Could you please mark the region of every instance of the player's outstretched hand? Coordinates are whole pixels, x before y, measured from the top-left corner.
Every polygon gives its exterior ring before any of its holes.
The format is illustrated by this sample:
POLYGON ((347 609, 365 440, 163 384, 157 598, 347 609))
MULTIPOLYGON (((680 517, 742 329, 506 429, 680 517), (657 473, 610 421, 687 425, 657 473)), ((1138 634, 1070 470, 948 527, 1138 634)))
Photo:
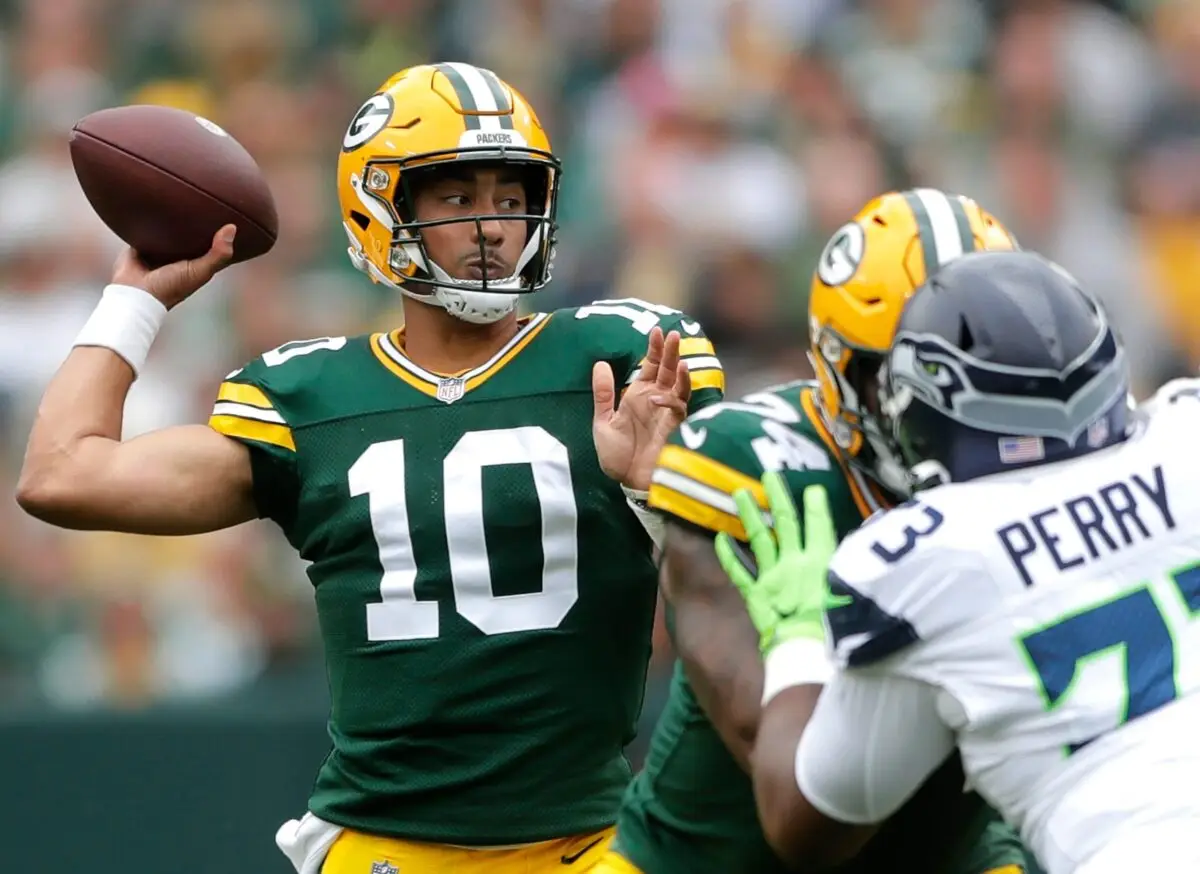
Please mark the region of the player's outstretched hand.
POLYGON ((686 416, 691 393, 690 374, 679 353, 680 335, 675 330, 664 336, 661 328, 655 327, 651 332, 643 366, 617 402, 618 392, 611 367, 605 362, 597 362, 593 369, 593 392, 594 404, 593 435, 599 462, 605 473, 630 489, 644 491, 649 489, 651 475, 657 459, 669 436, 686 416))
POLYGON ((199 258, 181 261, 155 268, 150 267, 140 260, 133 249, 127 248, 117 257, 111 282, 143 289, 152 295, 169 310, 179 304, 212 279, 215 274, 229 263, 233 256, 233 244, 237 226, 230 224, 219 229, 214 236, 210 250, 199 258))
POLYGON ((745 599, 750 617, 760 635, 760 648, 764 654, 782 642, 801 637, 824 641, 823 613, 828 591, 826 577, 829 562, 836 550, 837 539, 825 489, 821 486, 809 486, 804 491, 804 537, 790 491, 781 472, 766 472, 761 479, 773 521, 774 535, 765 522, 758 502, 748 489, 737 490, 733 496, 757 566, 757 575, 743 563, 740 549, 731 536, 723 532, 716 537, 715 549, 722 567, 745 599))

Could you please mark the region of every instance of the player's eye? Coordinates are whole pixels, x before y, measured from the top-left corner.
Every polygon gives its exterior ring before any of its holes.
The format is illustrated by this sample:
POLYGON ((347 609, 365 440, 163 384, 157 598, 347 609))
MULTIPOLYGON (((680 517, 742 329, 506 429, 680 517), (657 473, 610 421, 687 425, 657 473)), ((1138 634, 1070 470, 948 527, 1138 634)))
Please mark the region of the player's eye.
POLYGON ((454 206, 463 207, 469 206, 470 202, 467 196, 460 194, 454 194, 445 197, 444 201, 449 204, 454 206))
POLYGON ((953 380, 952 375, 948 367, 943 364, 936 362, 925 362, 921 365, 934 384, 940 386, 946 386, 951 384, 953 380))

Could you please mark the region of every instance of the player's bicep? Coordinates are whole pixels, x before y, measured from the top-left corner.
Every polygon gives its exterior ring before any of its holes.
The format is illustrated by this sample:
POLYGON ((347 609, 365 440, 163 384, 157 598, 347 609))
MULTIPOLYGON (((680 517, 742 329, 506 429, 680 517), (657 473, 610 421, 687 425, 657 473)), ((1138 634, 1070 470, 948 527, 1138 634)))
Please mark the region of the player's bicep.
POLYGON ((907 677, 852 671, 839 673, 824 689, 796 751, 796 781, 808 801, 828 817, 849 824, 871 824, 881 822, 901 807, 955 750, 955 737, 939 716, 936 703, 937 689, 907 677))
POLYGON ((194 424, 155 431, 122 443, 107 441, 82 441, 78 451, 100 455, 79 469, 89 471, 87 481, 74 483, 70 499, 57 504, 56 518, 48 520, 67 528, 112 530, 157 535, 179 535, 201 533, 229 527, 255 518, 250 459, 246 448, 206 427, 194 424))

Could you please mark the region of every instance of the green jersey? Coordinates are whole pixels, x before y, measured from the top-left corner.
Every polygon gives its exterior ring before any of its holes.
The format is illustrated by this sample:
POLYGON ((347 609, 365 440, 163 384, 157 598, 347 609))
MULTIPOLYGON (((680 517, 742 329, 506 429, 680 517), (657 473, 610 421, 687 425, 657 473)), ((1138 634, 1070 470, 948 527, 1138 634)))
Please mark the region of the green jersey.
POLYGON ((611 825, 631 771, 623 755, 640 710, 658 586, 651 542, 616 481, 601 472, 593 442, 592 364, 607 360, 619 381, 635 376, 653 325, 682 332, 682 351, 693 376, 693 410, 719 399, 724 375, 698 325, 676 310, 626 299, 528 317, 513 340, 481 367, 447 378, 424 370, 404 356, 401 332, 285 344, 230 375, 221 387, 209 425, 250 448, 258 511, 276 522, 310 567, 331 692, 331 752, 320 770, 309 806, 322 819, 368 833, 433 842, 484 845, 530 842, 583 833, 611 825))
MULTIPOLYGON (((725 531, 746 539, 731 494, 739 488, 750 488, 766 506, 759 478, 765 470, 782 470, 801 509, 800 493, 809 484, 825 486, 838 532, 843 538, 879 506, 878 497, 858 472, 841 466, 813 405, 813 384, 797 382, 751 394, 740 401, 716 404, 692 415, 671 438, 657 465, 648 503, 678 521, 710 532, 725 531)), ((786 871, 766 843, 759 826, 750 780, 729 752, 697 702, 681 667, 677 665, 668 702, 654 732, 645 766, 628 788, 618 819, 616 849, 646 874, 680 874, 699 871, 745 874, 786 871)), ((990 813, 976 797, 961 795, 962 773, 953 761, 892 819, 850 870, 863 873, 904 868, 932 873, 946 868, 939 863, 950 840, 964 839, 955 874, 975 874, 1024 860, 1018 840, 1005 828, 987 830, 983 854, 975 853, 990 813), (936 806, 952 797, 952 810, 936 806)))

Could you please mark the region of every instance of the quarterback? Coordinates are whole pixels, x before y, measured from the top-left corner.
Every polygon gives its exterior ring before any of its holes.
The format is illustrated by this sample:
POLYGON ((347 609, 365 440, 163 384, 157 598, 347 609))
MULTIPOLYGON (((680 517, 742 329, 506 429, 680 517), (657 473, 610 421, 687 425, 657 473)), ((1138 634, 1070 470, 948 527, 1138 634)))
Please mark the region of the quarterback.
MULTIPOLYGON (((622 804, 614 846, 597 870, 608 872, 756 874, 788 870, 766 841, 756 814, 749 772, 752 757, 766 754, 757 738, 762 699, 773 694, 776 679, 763 674, 757 633, 714 553, 713 536, 722 532, 745 539, 732 495, 744 486, 765 501, 759 478, 764 471, 782 471, 794 494, 815 483, 826 488, 841 537, 877 509, 899 498, 902 484, 875 441, 873 381, 905 300, 934 270, 967 251, 1013 247, 1012 237, 995 219, 968 198, 927 189, 890 193, 875 199, 831 238, 817 265, 810 295, 812 353, 819 380, 778 386, 692 414, 668 442, 653 473, 649 504, 667 517, 662 586, 668 606, 668 624, 680 657, 667 706, 655 730, 645 769, 635 777, 622 804)), ((962 797, 962 772, 952 761, 898 814, 855 871, 911 870, 976 874, 1022 862, 1020 843, 975 797, 962 797)), ((814 680, 828 673, 827 662, 818 650, 814 680)))
POLYGON ((320 766, 305 816, 281 826, 276 842, 302 874, 587 871, 603 854, 631 768, 623 756, 641 706, 657 592, 653 539, 662 529, 643 504, 657 453, 684 415, 720 398, 724 373, 698 323, 675 310, 629 298, 518 318, 517 298, 548 283, 554 255, 560 165, 530 104, 490 71, 458 62, 412 67, 391 77, 354 115, 341 146, 336 178, 351 260, 371 279, 403 294, 404 328, 380 334, 300 340, 269 351, 225 377, 207 425, 174 428, 121 442, 123 401, 163 317, 228 262, 234 228, 221 229, 206 257, 149 271, 130 250, 121 255, 103 299, 47 391, 29 440, 18 498, 27 511, 60 526, 171 535, 215 530, 263 516, 276 522, 310 567, 331 692, 331 753, 320 766))
POLYGON ((808 719, 790 764, 755 762, 754 777, 792 792, 757 795, 764 808, 787 807, 793 845, 822 854, 831 830, 866 837, 958 748, 970 783, 1016 828, 1049 874, 1117 874, 1141 869, 1180 874, 1200 870, 1197 730, 1200 726, 1200 490, 1193 443, 1200 428, 1200 381, 1184 380, 1166 385, 1146 409, 1130 409, 1128 360, 1102 309, 1060 268, 1031 252, 973 254, 948 266, 910 300, 888 357, 882 399, 890 438, 918 490, 910 502, 868 523, 836 547, 820 492, 806 492, 804 543, 781 488, 772 485, 777 550, 748 494, 739 498, 759 547, 759 578, 751 578, 725 544, 722 559, 753 603, 759 630, 769 630, 768 660, 785 639, 811 647, 825 636, 837 667, 809 718, 803 678, 768 704, 760 732, 795 744, 787 722, 808 719))

